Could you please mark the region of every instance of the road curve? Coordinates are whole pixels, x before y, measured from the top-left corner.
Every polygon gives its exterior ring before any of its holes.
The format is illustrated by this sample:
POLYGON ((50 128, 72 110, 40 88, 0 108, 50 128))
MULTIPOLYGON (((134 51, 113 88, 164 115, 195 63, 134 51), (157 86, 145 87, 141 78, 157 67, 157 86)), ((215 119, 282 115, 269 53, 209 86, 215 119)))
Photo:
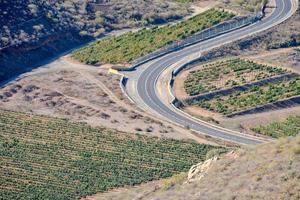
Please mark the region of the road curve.
POLYGON ((172 122, 182 126, 189 127, 195 131, 204 134, 224 140, 242 144, 258 144, 264 142, 261 139, 251 136, 224 129, 224 128, 214 126, 207 123, 196 120, 175 110, 169 105, 162 101, 157 93, 156 83, 158 78, 165 69, 194 53, 205 51, 245 37, 255 33, 263 31, 276 25, 290 17, 293 12, 293 5, 292 0, 276 0, 276 7, 271 15, 254 24, 216 37, 196 44, 194 45, 158 58, 140 66, 138 71, 130 72, 129 77, 134 77, 136 82, 135 95, 133 96, 128 93, 129 96, 137 103, 141 102, 156 113, 172 122))

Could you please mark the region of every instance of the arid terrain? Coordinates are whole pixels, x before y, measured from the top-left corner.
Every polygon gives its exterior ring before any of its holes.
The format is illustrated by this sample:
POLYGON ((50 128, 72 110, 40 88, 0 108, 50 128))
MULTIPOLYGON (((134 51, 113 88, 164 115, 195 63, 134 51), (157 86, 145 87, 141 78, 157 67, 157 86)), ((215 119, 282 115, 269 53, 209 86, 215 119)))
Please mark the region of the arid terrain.
MULTIPOLYGON (((215 26, 233 23, 249 16, 266 12, 267 17, 276 9, 275 0, 85 0, 18 0, 14 2, 4 0, 0 5, 0 64, 0 199, 27 199, 140 200, 283 199, 300 200, 300 28, 300 13, 299 9, 288 19, 272 28, 233 42, 225 40, 242 33, 235 29, 214 38, 224 45, 201 53, 201 57, 176 76, 173 68, 197 54, 199 46, 210 40, 206 38, 198 44, 180 48, 172 52, 141 64, 139 69, 129 70, 136 59, 175 43, 179 44, 188 37, 215 26), (77 52, 82 52, 85 59, 75 58, 77 52), (130 85, 120 82, 125 75, 130 85), (176 98, 171 94, 174 76, 175 80, 173 90, 176 98), (157 77, 153 72, 162 72, 157 77), (197 122, 195 117, 206 122, 197 122), (158 71, 169 64, 169 68, 158 71), (137 93, 131 94, 130 88, 137 93), (208 99, 200 98, 207 95, 208 99)), ((249 26, 249 32, 254 31, 256 23, 249 26)))
POLYGON ((109 70, 106 66, 100 67, 95 67, 79 64, 66 57, 64 57, 49 66, 44 67, 27 74, 21 79, 10 84, 1 90, 0 97, 0 108, 2 109, 26 112, 36 114, 67 118, 77 121, 83 121, 95 126, 103 126, 125 132, 136 133, 181 139, 195 139, 201 141, 201 139, 194 136, 189 131, 166 122, 162 122, 149 115, 144 114, 141 110, 137 110, 123 94, 119 85, 120 74, 109 74, 109 70))

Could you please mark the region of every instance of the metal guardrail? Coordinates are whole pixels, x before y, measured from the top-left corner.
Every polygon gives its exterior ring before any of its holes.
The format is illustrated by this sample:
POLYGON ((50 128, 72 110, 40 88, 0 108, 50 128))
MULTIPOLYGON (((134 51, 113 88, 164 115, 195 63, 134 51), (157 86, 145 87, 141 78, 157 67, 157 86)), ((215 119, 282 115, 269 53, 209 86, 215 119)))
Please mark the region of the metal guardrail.
MULTIPOLYGON (((234 19, 227 22, 224 22, 190 36, 180 42, 173 42, 173 43, 162 48, 154 52, 140 58, 136 60, 132 63, 133 65, 132 67, 128 69, 124 69, 124 71, 132 70, 141 65, 149 61, 167 54, 178 50, 183 48, 197 43, 217 36, 231 31, 237 29, 247 26, 256 22, 263 18, 263 14, 258 14, 260 15, 238 18, 234 19)), ((123 71, 123 68, 118 70, 123 71)))

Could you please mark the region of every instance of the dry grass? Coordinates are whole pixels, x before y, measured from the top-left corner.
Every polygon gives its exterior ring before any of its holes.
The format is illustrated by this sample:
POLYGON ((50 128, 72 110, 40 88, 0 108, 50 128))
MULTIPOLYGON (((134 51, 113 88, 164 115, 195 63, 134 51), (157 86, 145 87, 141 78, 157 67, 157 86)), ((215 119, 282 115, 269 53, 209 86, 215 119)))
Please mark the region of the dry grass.
POLYGON ((166 191, 175 186, 176 185, 178 185, 184 183, 186 181, 187 175, 186 173, 181 173, 176 175, 175 175, 170 178, 163 181, 163 185, 161 187, 161 191, 166 191))

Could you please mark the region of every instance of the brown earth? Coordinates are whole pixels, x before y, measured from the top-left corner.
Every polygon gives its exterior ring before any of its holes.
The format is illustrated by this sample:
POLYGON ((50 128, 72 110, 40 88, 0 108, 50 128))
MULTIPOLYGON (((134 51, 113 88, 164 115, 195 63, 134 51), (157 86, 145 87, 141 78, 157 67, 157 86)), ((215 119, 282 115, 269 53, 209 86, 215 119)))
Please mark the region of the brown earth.
POLYGON ((284 49, 272 50, 266 53, 259 55, 249 56, 249 58, 256 62, 264 64, 266 63, 270 65, 270 64, 274 66, 281 66, 286 68, 296 73, 300 73, 300 51, 296 48, 288 48, 284 49))
POLYGON ((151 116, 144 113, 131 104, 122 92, 119 85, 120 75, 112 74, 108 74, 108 70, 107 66, 101 67, 95 67, 83 65, 74 62, 68 58, 64 57, 43 68, 39 68, 25 75, 18 80, 13 82, 0 90, 0 108, 3 109, 57 117, 68 118, 77 121, 83 121, 95 126, 103 126, 125 132, 146 134, 149 135, 179 139, 192 139, 201 142, 207 142, 206 140, 195 136, 187 129, 181 128, 167 122, 160 121, 151 116))

